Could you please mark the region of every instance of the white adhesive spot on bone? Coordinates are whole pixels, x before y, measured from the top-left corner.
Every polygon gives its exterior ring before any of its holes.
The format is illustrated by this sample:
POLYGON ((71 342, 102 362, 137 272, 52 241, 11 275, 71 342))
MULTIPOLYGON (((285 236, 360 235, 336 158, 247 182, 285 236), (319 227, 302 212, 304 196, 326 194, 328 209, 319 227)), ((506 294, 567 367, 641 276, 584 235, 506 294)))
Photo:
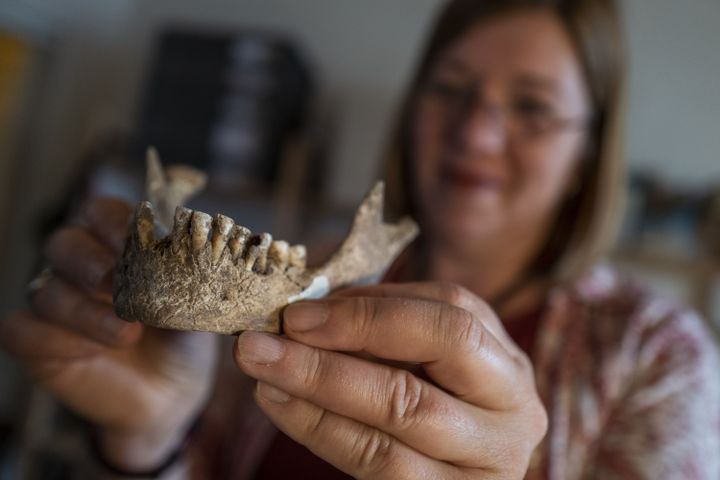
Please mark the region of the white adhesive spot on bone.
POLYGON ((327 295, 330 291, 330 286, 328 278, 324 275, 321 275, 314 278, 309 286, 299 294, 288 297, 288 303, 293 303, 300 300, 321 298, 327 295))

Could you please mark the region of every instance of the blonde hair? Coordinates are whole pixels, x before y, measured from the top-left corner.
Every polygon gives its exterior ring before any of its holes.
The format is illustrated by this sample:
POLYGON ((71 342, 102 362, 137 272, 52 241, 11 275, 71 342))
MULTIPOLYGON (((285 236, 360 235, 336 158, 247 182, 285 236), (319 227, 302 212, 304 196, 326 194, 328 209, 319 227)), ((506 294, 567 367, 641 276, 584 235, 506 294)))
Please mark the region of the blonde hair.
POLYGON ((448 3, 439 15, 409 90, 402 104, 384 164, 388 195, 388 215, 395 216, 409 214, 419 218, 413 191, 411 129, 416 97, 423 79, 439 54, 473 25, 497 16, 529 9, 544 9, 556 14, 572 39, 589 89, 594 113, 580 173, 578 192, 560 205, 555 225, 541 250, 528 268, 527 275, 538 275, 558 281, 574 277, 594 263, 608 250, 615 237, 620 212, 624 198, 625 181, 623 146, 624 140, 624 78, 625 68, 624 49, 618 12, 613 0, 455 0, 448 3))

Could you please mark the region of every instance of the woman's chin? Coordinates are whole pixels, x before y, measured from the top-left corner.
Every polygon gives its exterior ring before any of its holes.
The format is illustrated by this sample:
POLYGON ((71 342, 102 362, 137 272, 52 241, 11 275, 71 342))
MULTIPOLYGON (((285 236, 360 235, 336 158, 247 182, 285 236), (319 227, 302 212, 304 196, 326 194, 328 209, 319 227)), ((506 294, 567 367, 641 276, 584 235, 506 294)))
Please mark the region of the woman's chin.
POLYGON ((498 191, 492 191, 488 189, 448 189, 431 196, 431 200, 427 202, 424 206, 433 234, 439 238, 444 238, 443 243, 468 242, 482 242, 502 234, 502 227, 507 217, 507 210, 498 191))
POLYGON ((443 243, 482 243, 492 240, 501 235, 501 225, 498 216, 487 212, 480 212, 476 210, 468 211, 451 210, 439 212, 434 218, 433 225, 434 235, 443 239, 443 243))

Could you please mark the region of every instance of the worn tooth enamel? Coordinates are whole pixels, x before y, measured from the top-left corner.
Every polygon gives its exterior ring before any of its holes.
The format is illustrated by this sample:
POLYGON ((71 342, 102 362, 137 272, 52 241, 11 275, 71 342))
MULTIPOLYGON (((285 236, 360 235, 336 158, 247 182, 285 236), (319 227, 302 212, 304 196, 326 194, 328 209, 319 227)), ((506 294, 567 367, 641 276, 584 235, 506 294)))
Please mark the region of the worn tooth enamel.
POLYGON ((189 209, 181 206, 178 206, 175 211, 173 226, 172 231, 170 235, 173 254, 177 254, 186 244, 189 232, 189 226, 191 217, 193 212, 189 209))
POLYGON ((206 245, 213 217, 203 212, 196 211, 192 213, 190 230, 192 246, 193 251, 199 251, 206 245))
POLYGON ((289 244, 285 241, 273 241, 270 246, 268 253, 268 259, 272 267, 275 267, 282 271, 287 267, 289 259, 289 244))
POLYGON ((253 245, 248 249, 247 253, 244 258, 244 267, 246 271, 252 271, 259 256, 260 251, 257 245, 253 245))
POLYGON ((247 271, 252 270, 258 273, 265 273, 267 269, 267 256, 269 248, 272 242, 272 236, 268 233, 264 233, 259 236, 256 244, 251 246, 247 254, 245 267, 247 271))
POLYGON ((140 203, 136 211, 136 216, 135 221, 137 234, 141 247, 145 249, 150 247, 154 242, 154 214, 150 202, 145 201, 140 203))
POLYGON ((234 225, 232 228, 228 245, 230 249, 232 259, 236 263, 243 258, 245 246, 251 234, 250 230, 240 225, 234 225))
POLYGON ((219 214, 217 214, 213 223, 212 240, 212 255, 213 263, 215 264, 219 261, 228 242, 229 235, 234 225, 234 223, 232 219, 226 216, 219 214))
POLYGON ((304 245, 299 244, 294 246, 290 247, 289 252, 289 262, 290 266, 304 269, 306 266, 306 255, 307 257, 306 248, 304 245))

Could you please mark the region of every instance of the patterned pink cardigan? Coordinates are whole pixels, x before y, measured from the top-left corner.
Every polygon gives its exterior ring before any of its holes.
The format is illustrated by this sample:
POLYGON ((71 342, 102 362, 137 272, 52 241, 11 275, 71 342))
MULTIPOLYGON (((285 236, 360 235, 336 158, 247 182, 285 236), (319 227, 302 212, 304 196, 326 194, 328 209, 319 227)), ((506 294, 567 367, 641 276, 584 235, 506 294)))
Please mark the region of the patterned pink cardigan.
MULTIPOLYGON (((562 480, 579 479, 720 479, 720 366, 715 338, 700 318, 666 299, 653 295, 607 268, 599 268, 572 285, 557 288, 551 294, 541 319, 533 355, 538 388, 550 418, 549 432, 535 452, 526 478, 562 480)), ((208 409, 206 425, 193 451, 194 477, 204 479, 250 479, 276 432, 252 401, 252 384, 229 361, 221 368, 218 389, 208 409)))

